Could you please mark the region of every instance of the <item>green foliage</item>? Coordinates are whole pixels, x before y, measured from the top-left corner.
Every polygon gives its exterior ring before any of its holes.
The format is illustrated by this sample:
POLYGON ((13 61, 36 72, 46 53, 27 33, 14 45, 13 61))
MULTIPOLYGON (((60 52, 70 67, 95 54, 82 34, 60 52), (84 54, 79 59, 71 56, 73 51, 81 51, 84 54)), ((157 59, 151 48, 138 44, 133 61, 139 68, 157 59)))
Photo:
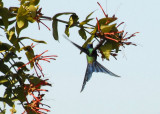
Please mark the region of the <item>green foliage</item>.
POLYGON ((15 28, 14 27, 12 28, 8 31, 7 30, 6 35, 8 39, 13 45, 18 52, 20 48, 19 44, 18 39, 15 34, 15 28))
POLYGON ((106 43, 100 47, 100 49, 107 60, 109 60, 110 55, 111 51, 113 48, 112 49, 112 44, 110 43, 106 43))
POLYGON ((0 4, 1 4, 0 11, 0 15, 2 18, 0 22, 0 26, 1 25, 5 26, 5 29, 7 29, 10 23, 8 19, 11 18, 12 18, 12 16, 8 9, 3 7, 2 2, 0 4))
POLYGON ((47 44, 45 41, 34 39, 27 37, 21 37, 17 39, 20 41, 26 39, 32 40, 34 42, 38 43, 42 43, 47 44))
MULTIPOLYGON (((15 102, 19 101, 23 107, 28 107, 28 103, 27 98, 30 94, 29 95, 30 90, 39 89, 44 85, 47 85, 47 82, 44 82, 40 77, 36 77, 35 75, 32 75, 26 73, 32 69, 35 63, 34 57, 36 56, 33 49, 33 45, 29 46, 25 46, 23 43, 24 40, 30 40, 33 42, 46 44, 46 42, 42 40, 39 40, 28 37, 19 37, 20 33, 26 28, 28 28, 29 24, 35 22, 35 21, 39 21, 42 15, 39 9, 39 15, 37 15, 38 10, 38 6, 37 6, 40 0, 21 0, 20 2, 20 6, 18 7, 13 7, 7 8, 3 7, 3 3, 2 0, 0 0, 0 27, 6 34, 6 38, 9 42, 9 43, 4 42, 1 38, 0 45, 0 75, 1 73, 0 80, 0 86, 4 86, 6 88, 3 97, 0 97, 0 102, 4 102, 4 109, 0 109, 0 114, 5 114, 6 111, 5 106, 7 105, 11 107, 10 111, 12 114, 17 112, 15 108, 15 102), (21 50, 24 50, 27 58, 29 62, 26 65, 26 62, 23 62, 25 56, 20 56, 19 58, 19 53, 24 52, 21 50), (36 87, 29 86, 32 84, 31 83, 36 85, 37 84, 41 85, 36 87), (31 67, 29 70, 27 67, 29 63, 31 67), (40 83, 43 82, 45 83, 40 83), (29 88, 24 88, 27 87, 29 88)), ((38 112, 32 111, 33 113, 37 113, 38 112)), ((29 109, 32 110, 33 107, 29 109)), ((35 59, 39 59, 38 57, 35 59)), ((34 92, 33 90, 32 95, 34 92)))
POLYGON ((18 9, 17 15, 16 18, 17 21, 16 26, 16 30, 18 35, 18 37, 21 31, 22 30, 28 27, 28 23, 30 22, 32 23, 36 21, 35 18, 37 15, 38 6, 35 5, 38 5, 39 1, 40 0, 29 0, 31 1, 25 0, 21 0, 21 5, 18 9))
POLYGON ((79 31, 79 35, 83 38, 82 39, 86 40, 87 38, 86 33, 84 27, 81 27, 79 31))
POLYGON ((13 49, 12 46, 6 43, 0 42, 0 51, 8 51, 13 49))
POLYGON ((13 90, 14 92, 14 94, 19 101, 23 102, 27 101, 26 100, 24 93, 24 89, 22 87, 18 87, 13 90))
POLYGON ((0 101, 7 103, 10 107, 13 107, 14 104, 11 99, 7 98, 4 98, 0 97, 0 101))
POLYGON ((7 82, 8 82, 8 78, 7 80, 5 76, 0 76, 0 85, 2 85, 7 82))
POLYGON ((24 54, 26 54, 28 61, 32 61, 30 62, 30 66, 32 69, 34 65, 34 61, 31 60, 36 56, 34 56, 34 52, 32 48, 29 46, 28 46, 23 49, 27 52, 24 54))
POLYGON ((0 8, 3 8, 3 4, 2 0, 0 0, 0 8))
MULTIPOLYGON (((53 35, 53 36, 55 40, 59 40, 58 31, 58 21, 60 20, 56 19, 60 16, 65 15, 69 15, 73 14, 71 15, 75 14, 71 12, 65 12, 63 13, 59 13, 53 16, 52 21, 53 19, 52 23, 53 35)), ((70 28, 65 27, 67 28, 65 31, 66 34, 69 35, 69 31, 68 33, 69 29, 70 28)), ((66 22, 62 21, 67 24, 69 23, 67 22, 66 22)), ((73 22, 69 22, 71 26, 71 23, 73 23, 73 22)), ((73 20, 71 19, 70 19, 71 21, 73 20)), ((74 16, 73 15, 73 17, 74 17, 74 16)), ((76 17, 76 16, 75 15, 75 17, 76 17)), ((75 20, 75 19, 74 18, 74 20, 75 20)))
POLYGON ((0 72, 2 72, 4 74, 10 73, 8 72, 10 71, 8 66, 6 65, 2 59, 0 61, 0 72))

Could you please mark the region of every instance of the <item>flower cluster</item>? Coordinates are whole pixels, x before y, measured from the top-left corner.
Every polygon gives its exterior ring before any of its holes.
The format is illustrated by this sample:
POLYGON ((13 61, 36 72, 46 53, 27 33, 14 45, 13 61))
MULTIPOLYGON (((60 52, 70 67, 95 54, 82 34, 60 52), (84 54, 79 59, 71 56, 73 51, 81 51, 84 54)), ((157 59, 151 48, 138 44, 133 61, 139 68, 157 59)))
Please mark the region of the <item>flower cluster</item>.
POLYGON ((22 113, 25 114, 25 112, 29 113, 27 112, 31 111, 35 112, 39 114, 43 114, 45 113, 41 111, 44 111, 49 112, 50 110, 44 108, 40 108, 40 105, 44 106, 44 105, 50 108, 48 105, 44 104, 41 103, 41 102, 43 99, 44 94, 41 94, 41 91, 43 91, 47 92, 49 90, 44 89, 40 89, 40 86, 46 86, 46 85, 50 86, 52 85, 47 82, 48 79, 44 80, 42 80, 37 84, 36 85, 32 83, 28 84, 25 84, 24 87, 24 93, 26 97, 27 106, 26 104, 25 109, 27 110, 22 113), (31 95, 33 98, 30 103, 27 98, 28 95, 31 95), (39 92, 38 93, 36 97, 35 92, 39 92))
MULTIPOLYGON (((41 56, 49 50, 47 50, 45 51, 42 53, 38 55, 34 55, 36 56, 32 58, 33 59, 29 61, 29 62, 18 68, 18 70, 22 68, 23 67, 24 67, 32 62, 34 63, 34 69, 36 73, 37 76, 40 77, 42 77, 38 74, 37 69, 41 72, 41 73, 44 78, 44 73, 42 72, 43 70, 39 63, 40 59, 41 60, 45 61, 50 62, 49 60, 56 60, 56 59, 52 57, 57 57, 57 55, 43 56, 41 56)), ((33 47, 32 46, 32 48, 33 48, 33 47)))
POLYGON ((99 50, 102 56, 102 59, 106 58, 108 61, 110 55, 114 57, 115 59, 115 55, 116 57, 119 50, 120 52, 119 48, 120 46, 129 45, 135 45, 135 46, 137 45, 131 42, 128 42, 129 39, 135 36, 138 32, 136 32, 132 34, 129 36, 127 36, 128 32, 125 33, 124 30, 118 30, 118 27, 124 23, 125 22, 121 22, 117 27, 116 23, 114 24, 110 24, 112 23, 116 20, 118 19, 116 18, 114 14, 112 17, 108 17, 108 16, 104 11, 101 5, 98 2, 98 4, 103 12, 105 17, 106 18, 102 18, 98 20, 98 18, 95 19, 97 20, 96 31, 95 36, 99 38, 102 45, 99 50))

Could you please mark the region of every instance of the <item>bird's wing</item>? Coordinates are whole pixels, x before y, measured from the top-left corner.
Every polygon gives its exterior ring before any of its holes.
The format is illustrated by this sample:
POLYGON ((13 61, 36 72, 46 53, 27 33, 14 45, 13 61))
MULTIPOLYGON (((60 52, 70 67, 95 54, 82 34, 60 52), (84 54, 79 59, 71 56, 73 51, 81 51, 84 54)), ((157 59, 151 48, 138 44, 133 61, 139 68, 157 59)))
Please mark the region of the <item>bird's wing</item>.
POLYGON ((83 52, 87 54, 88 56, 88 52, 87 49, 83 48, 70 40, 64 35, 63 36, 75 46, 83 52))

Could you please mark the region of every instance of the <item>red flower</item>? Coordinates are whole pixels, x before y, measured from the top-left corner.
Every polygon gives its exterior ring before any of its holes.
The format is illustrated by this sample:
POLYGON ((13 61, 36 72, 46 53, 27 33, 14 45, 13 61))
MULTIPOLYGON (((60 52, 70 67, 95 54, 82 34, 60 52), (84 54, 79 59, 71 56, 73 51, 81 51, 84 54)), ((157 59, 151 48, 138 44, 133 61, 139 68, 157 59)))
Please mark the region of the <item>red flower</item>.
POLYGON ((42 8, 41 8, 37 11, 36 12, 36 17, 34 17, 34 18, 38 24, 38 28, 40 29, 40 27, 39 23, 41 23, 49 30, 51 29, 45 24, 40 20, 44 20, 46 19, 41 19, 43 15, 41 12, 42 8))
POLYGON ((45 113, 41 111, 45 111, 49 112, 50 110, 44 108, 40 108, 40 105, 44 106, 42 105, 44 105, 48 107, 50 106, 41 103, 42 99, 43 101, 42 97, 45 95, 40 93, 42 91, 47 91, 45 92, 49 91, 44 89, 39 89, 40 86, 48 85, 50 86, 52 85, 47 82, 48 79, 45 80, 41 80, 39 83, 35 85, 31 83, 29 84, 25 84, 24 86, 24 90, 25 92, 24 93, 26 97, 26 103, 27 101, 26 109, 27 110, 22 113, 25 114, 26 111, 29 112, 29 110, 31 110, 39 114, 43 114, 45 113), (33 101, 32 99, 31 102, 28 101, 27 96, 30 95, 33 97, 33 101), (39 93, 35 95, 34 93, 37 92, 39 93))
POLYGON ((56 59, 52 57, 58 57, 55 55, 45 56, 41 56, 49 50, 47 50, 42 53, 38 55, 35 55, 34 59, 33 57, 32 60, 29 61, 29 62, 18 68, 18 70, 27 65, 31 63, 32 62, 34 62, 34 68, 38 77, 40 77, 38 74, 37 69, 36 71, 36 67, 37 67, 39 71, 40 71, 44 78, 44 75, 42 71, 42 68, 38 62, 41 60, 45 61, 50 62, 50 60, 56 60, 56 59))

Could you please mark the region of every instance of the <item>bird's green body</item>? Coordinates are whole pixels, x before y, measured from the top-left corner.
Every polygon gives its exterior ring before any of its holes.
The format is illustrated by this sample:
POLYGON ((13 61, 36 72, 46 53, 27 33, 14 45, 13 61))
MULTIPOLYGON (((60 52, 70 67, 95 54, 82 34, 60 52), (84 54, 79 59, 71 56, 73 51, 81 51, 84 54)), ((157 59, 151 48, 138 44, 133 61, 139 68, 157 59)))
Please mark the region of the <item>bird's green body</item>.
POLYGON ((93 48, 89 48, 91 49, 88 49, 88 53, 90 54, 86 55, 87 57, 87 61, 90 65, 91 64, 95 61, 96 61, 97 57, 97 54, 94 54, 93 56, 93 48))

